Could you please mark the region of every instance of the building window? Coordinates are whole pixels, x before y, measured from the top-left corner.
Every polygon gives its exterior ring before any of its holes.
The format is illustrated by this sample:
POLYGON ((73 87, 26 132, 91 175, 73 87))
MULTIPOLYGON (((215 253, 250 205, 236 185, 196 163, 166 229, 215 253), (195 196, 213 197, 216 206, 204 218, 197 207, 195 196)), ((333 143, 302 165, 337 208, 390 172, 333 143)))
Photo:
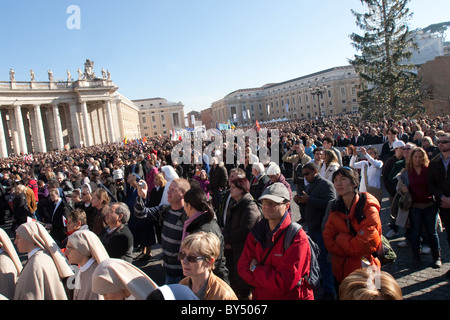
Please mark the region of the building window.
POLYGON ((332 95, 331 90, 328 90, 328 96, 330 99, 332 95))
POLYGON ((179 118, 179 114, 177 113, 173 113, 172 116, 173 124, 174 126, 178 126, 180 125, 179 118))
POLYGON ((146 123, 146 117, 144 117, 146 116, 142 117, 142 123, 146 123))
POLYGON ((165 121, 165 117, 162 113, 161 116, 161 121, 165 121))
POLYGON ((346 93, 345 92, 345 88, 341 88, 341 96, 345 97, 346 93))

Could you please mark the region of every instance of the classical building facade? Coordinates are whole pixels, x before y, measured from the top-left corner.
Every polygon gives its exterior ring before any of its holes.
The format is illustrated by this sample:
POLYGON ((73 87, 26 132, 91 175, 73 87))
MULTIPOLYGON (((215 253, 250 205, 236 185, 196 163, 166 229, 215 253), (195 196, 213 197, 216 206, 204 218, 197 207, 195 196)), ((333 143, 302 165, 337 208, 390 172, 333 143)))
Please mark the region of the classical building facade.
POLYGON ((66 147, 73 147, 90 146, 104 143, 121 141, 126 134, 139 136, 139 130, 136 125, 139 121, 138 109, 133 103, 117 92, 118 87, 112 82, 110 74, 102 69, 102 77, 96 77, 93 71, 93 61, 86 60, 84 73, 78 68, 78 79, 74 81, 67 70, 67 81, 55 81, 52 72, 48 70, 48 82, 35 81, 34 71, 30 71, 31 81, 16 81, 14 70, 10 69, 10 81, 0 81, 0 157, 6 157, 12 153, 18 153, 46 152, 53 149, 61 150, 66 147))
POLYGON ((173 102, 169 102, 163 98, 150 98, 148 99, 141 99, 132 101, 139 110, 139 123, 141 136, 144 137, 166 136, 170 135, 170 131, 180 129, 186 127, 184 117, 184 105, 180 102, 177 103, 173 102))
POLYGON ((255 120, 262 122, 269 121, 273 119, 286 119, 290 120, 311 118, 323 115, 330 115, 344 113, 358 110, 359 106, 357 100, 357 90, 360 80, 353 67, 349 66, 344 66, 329 69, 283 82, 268 84, 257 88, 239 89, 229 94, 222 99, 211 104, 211 114, 212 122, 225 123, 229 120, 238 125, 245 125, 254 124, 255 120))

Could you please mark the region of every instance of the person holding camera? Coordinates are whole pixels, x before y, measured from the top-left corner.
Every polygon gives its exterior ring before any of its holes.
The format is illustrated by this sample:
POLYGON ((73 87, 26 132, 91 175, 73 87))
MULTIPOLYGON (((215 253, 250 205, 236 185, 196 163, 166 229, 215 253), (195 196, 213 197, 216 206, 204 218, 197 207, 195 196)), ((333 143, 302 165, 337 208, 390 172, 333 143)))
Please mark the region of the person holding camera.
POLYGON ((354 169, 361 169, 361 181, 359 191, 364 192, 368 192, 375 196, 381 205, 382 200, 381 177, 383 162, 378 159, 378 154, 377 149, 373 147, 369 147, 367 150, 363 147, 358 147, 353 149, 353 155, 350 160, 350 167, 354 169), (358 152, 362 154, 368 161, 358 161, 358 152))

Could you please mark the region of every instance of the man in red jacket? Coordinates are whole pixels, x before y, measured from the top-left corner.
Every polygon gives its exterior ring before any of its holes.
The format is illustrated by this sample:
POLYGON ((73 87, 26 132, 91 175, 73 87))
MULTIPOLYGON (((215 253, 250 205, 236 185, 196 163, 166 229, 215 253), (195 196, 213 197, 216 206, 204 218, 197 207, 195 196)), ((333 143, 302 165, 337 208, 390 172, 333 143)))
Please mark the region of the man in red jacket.
POLYGON ((252 300, 313 300, 314 296, 312 288, 307 281, 303 281, 303 277, 309 274, 310 268, 311 253, 306 233, 301 229, 295 236, 291 244, 285 252, 284 245, 285 230, 291 223, 291 217, 289 213, 290 197, 288 190, 282 183, 277 182, 269 186, 263 193, 259 199, 262 205, 264 219, 257 223, 247 237, 244 249, 238 262, 238 273, 247 283, 254 287, 252 300))

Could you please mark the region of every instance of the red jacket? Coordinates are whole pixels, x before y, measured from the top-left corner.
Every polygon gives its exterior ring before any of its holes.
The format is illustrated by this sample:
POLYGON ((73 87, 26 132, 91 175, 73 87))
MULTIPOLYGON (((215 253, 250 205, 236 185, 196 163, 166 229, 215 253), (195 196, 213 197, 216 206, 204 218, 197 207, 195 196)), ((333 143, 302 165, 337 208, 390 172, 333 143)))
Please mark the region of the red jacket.
MULTIPOLYGON (((254 257, 260 264, 271 247, 265 245, 264 248, 262 243, 267 242, 268 224, 268 220, 264 219, 257 223, 247 237, 245 246, 237 265, 239 275, 249 284, 254 287, 253 294, 253 300, 313 300, 314 296, 313 291, 309 284, 304 280, 300 286, 297 285, 305 274, 309 273, 310 265, 311 253, 307 236, 303 229, 298 232, 289 248, 285 253, 284 246, 284 240, 285 234, 282 234, 267 258, 264 265, 258 265, 252 273, 249 268, 250 262, 254 257)), ((272 243, 291 222, 290 214, 286 213, 281 221, 279 226, 271 238, 272 243)))
POLYGON ((367 198, 363 211, 366 218, 359 223, 355 217, 355 211, 356 205, 359 200, 359 195, 357 194, 349 212, 348 217, 350 222, 357 234, 353 236, 350 231, 347 224, 347 215, 341 210, 331 210, 323 232, 323 236, 326 248, 332 255, 332 269, 335 277, 339 283, 353 271, 362 267, 361 258, 365 257, 370 263, 381 267, 379 260, 371 255, 376 251, 381 244, 382 227, 379 214, 380 206, 378 200, 370 194, 366 192, 367 198))

